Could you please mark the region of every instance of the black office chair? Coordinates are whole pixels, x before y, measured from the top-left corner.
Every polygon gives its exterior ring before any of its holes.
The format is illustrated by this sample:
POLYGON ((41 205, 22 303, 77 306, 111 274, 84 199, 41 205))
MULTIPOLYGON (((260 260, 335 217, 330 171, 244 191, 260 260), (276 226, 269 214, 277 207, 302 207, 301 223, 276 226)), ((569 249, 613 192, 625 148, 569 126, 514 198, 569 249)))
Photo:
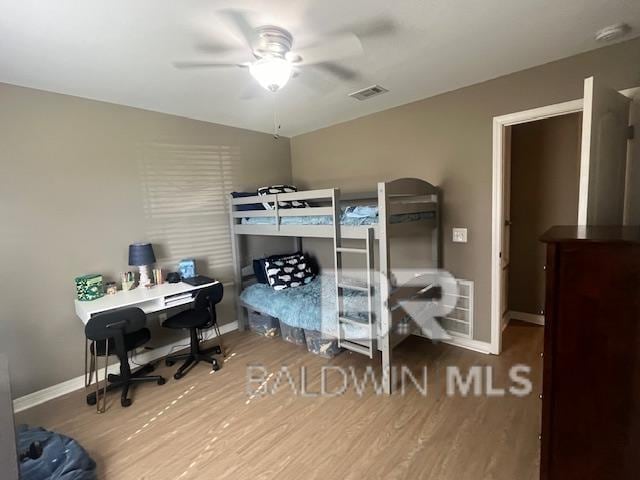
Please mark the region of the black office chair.
POLYGON ((173 376, 177 380, 182 378, 188 369, 201 361, 211 364, 213 370, 219 370, 219 365, 216 359, 208 354, 222 354, 222 348, 218 345, 205 349, 200 349, 199 331, 205 329, 213 327, 219 339, 220 331, 218 327, 216 314, 215 305, 221 301, 223 296, 223 287, 220 283, 201 289, 196 295, 193 308, 182 312, 169 318, 162 325, 171 329, 190 329, 190 353, 173 355, 166 358, 166 366, 173 366, 176 361, 184 359, 185 361, 173 376))
POLYGON ((128 395, 130 386, 135 383, 148 382, 155 382, 159 385, 165 384, 165 379, 160 376, 143 376, 155 368, 151 365, 146 365, 132 372, 129 365, 128 352, 132 351, 148 342, 150 338, 150 331, 145 327, 146 321, 146 314, 140 308, 125 308, 99 314, 91 318, 85 327, 86 338, 91 341, 90 347, 85 342, 85 386, 90 386, 95 369, 96 381, 96 391, 88 395, 86 400, 89 405, 97 405, 98 412, 104 412, 106 405, 106 392, 116 389, 121 387, 121 406, 126 407, 130 406, 132 402, 128 395), (108 356, 116 354, 120 362, 120 375, 111 374, 107 375, 108 356), (97 361, 97 357, 105 357, 105 381, 100 393, 97 361), (91 362, 87 381, 87 349, 91 354, 91 362), (102 395, 102 408, 98 403, 102 395))

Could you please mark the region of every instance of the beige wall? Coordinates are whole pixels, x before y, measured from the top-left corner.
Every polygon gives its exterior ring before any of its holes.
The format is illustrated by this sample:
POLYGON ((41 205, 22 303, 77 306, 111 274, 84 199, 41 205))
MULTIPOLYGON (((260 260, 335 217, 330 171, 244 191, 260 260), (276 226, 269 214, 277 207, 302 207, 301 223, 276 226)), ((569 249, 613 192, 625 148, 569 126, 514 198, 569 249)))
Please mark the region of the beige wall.
POLYGON ((370 190, 376 182, 407 176, 420 177, 442 187, 444 191, 444 266, 456 276, 475 281, 476 306, 475 339, 490 341, 490 257, 491 247, 492 117, 582 97, 582 79, 594 74, 610 85, 620 89, 640 85, 640 38, 630 41, 524 71, 295 137, 291 141, 293 177, 295 183, 305 187, 323 187, 338 186, 345 190, 370 190), (469 228, 469 243, 455 245, 450 241, 453 226, 469 228))
MULTIPOLYGON (((132 241, 148 239, 155 244, 160 263, 171 268, 181 257, 196 256, 202 272, 230 279, 228 225, 219 200, 226 187, 250 188, 269 183, 293 181, 304 187, 340 187, 344 190, 371 190, 376 182, 406 176, 422 177, 444 188, 445 265, 454 275, 476 281, 476 339, 489 341, 491 186, 491 120, 493 116, 580 97, 583 77, 595 74, 614 87, 625 88, 640 84, 640 40, 634 40, 295 137, 276 141, 269 135, 120 106, 0 84, 0 131, 2 135, 0 166, 0 249, 5 281, 0 291, 0 351, 9 352, 16 397, 82 374, 82 326, 73 313, 74 276, 95 271, 113 277, 126 268, 126 247, 132 241), (469 244, 450 243, 452 226, 469 227, 469 244), (224 181, 207 181, 222 176, 224 181)), ((279 241, 253 241, 253 253, 260 254, 289 248, 279 241)), ((155 328, 154 340, 157 344, 175 339, 155 328)), ((229 296, 222 316, 226 321, 234 317, 229 296)), ((412 265, 412 255, 397 252, 401 264, 412 265)), ((319 241, 318 251, 329 247, 319 241)), ((416 252, 422 247, 414 241, 416 252)))
POLYGON ((582 114, 572 114, 514 126, 511 132, 511 231, 508 305, 511 311, 538 314, 544 309, 544 285, 545 246, 538 240, 541 234, 554 225, 576 224, 578 207, 580 149, 582 114))
MULTIPOLYGON (((173 270, 178 259, 195 256, 203 273, 231 280, 230 246, 223 190, 290 181, 290 148, 288 139, 274 140, 270 135, 89 100, 0 84, 0 130, 2 137, 0 168, 0 248, 4 281, 0 290, 0 350, 9 353, 14 396, 20 396, 83 374, 83 326, 73 312, 74 276, 95 271, 114 278, 127 267, 127 244, 137 240, 152 240, 160 264, 173 270)), ((235 320, 229 287, 220 317, 223 323, 235 320)), ((151 346, 177 339, 161 331, 155 324, 151 346)))

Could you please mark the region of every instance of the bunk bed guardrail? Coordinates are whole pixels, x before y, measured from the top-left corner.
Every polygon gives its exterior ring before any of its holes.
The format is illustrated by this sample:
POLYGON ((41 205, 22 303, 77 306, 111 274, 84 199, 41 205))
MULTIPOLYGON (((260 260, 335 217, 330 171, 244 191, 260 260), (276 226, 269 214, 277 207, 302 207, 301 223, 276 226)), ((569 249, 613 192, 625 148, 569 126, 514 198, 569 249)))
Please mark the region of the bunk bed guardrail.
MULTIPOLYGON (((333 209, 334 204, 339 207, 364 205, 378 207, 378 216, 367 224, 349 223, 343 225, 341 233, 343 238, 366 240, 368 233, 365 227, 370 225, 374 228, 375 238, 380 239, 380 226, 387 218, 385 236, 403 236, 409 234, 416 225, 427 224, 437 230, 439 225, 440 190, 424 181, 423 190, 419 191, 415 185, 410 189, 403 191, 397 187, 392 189, 393 193, 385 193, 384 201, 387 208, 383 208, 381 199, 377 193, 342 195, 339 189, 321 189, 278 194, 260 195, 231 199, 231 224, 235 235, 273 235, 280 236, 330 238, 334 237, 333 217, 342 218, 341 208, 333 209), (312 206, 300 208, 280 208, 280 202, 307 201, 312 206), (271 209, 248 209, 241 206, 266 203, 273 205, 271 209), (408 218, 411 214, 411 220, 406 222, 393 221, 402 217, 408 218)), ((381 183, 388 187, 396 182, 381 183)))

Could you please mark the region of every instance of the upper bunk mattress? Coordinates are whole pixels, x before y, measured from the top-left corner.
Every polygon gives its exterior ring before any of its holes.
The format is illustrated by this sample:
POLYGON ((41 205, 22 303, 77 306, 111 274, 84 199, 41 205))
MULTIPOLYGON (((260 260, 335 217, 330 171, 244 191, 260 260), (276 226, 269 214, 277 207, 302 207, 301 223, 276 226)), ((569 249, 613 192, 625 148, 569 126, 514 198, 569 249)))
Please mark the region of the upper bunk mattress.
MULTIPOLYGON (((370 225, 378 223, 378 206, 349 206, 341 209, 341 217, 340 221, 341 225, 354 226, 370 225)), ((280 225, 332 225, 332 217, 329 215, 319 215, 315 216, 294 216, 280 217, 280 225)), ((399 223, 407 223, 422 220, 433 219, 435 215, 433 211, 421 212, 391 215, 390 219, 390 223, 394 224, 399 223)), ((254 225, 271 224, 275 224, 276 220, 274 217, 246 217, 241 220, 242 224, 254 225)))

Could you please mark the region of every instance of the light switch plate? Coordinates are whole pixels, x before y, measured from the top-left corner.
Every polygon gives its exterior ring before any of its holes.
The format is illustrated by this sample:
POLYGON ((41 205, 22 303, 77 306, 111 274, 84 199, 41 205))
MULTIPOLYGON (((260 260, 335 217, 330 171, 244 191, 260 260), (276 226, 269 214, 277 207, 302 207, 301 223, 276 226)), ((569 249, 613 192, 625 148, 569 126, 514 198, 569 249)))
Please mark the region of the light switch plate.
POLYGON ((467 228, 453 228, 453 230, 452 241, 456 243, 467 243, 467 228))

